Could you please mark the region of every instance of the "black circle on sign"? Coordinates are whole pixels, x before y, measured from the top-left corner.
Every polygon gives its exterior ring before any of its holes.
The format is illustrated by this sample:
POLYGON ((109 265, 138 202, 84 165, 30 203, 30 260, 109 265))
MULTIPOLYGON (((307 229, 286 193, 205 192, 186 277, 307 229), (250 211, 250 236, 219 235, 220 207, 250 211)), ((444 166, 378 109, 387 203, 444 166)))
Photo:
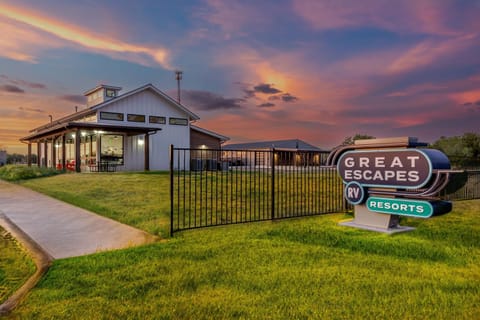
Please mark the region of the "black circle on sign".
POLYGON ((366 193, 364 187, 359 183, 355 181, 353 181, 346 184, 344 191, 344 195, 348 202, 352 204, 353 205, 357 205, 362 203, 365 201, 365 197, 366 193))

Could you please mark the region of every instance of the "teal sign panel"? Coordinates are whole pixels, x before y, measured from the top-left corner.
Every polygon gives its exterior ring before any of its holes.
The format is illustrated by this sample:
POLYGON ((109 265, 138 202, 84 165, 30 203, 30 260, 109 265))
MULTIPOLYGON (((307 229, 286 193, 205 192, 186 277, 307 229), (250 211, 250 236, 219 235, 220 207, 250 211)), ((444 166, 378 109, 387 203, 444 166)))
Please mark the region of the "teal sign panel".
POLYGON ((369 197, 366 202, 366 205, 369 210, 375 212, 388 214, 423 218, 427 218, 431 217, 434 213, 434 209, 431 203, 427 201, 407 199, 373 197, 369 197))

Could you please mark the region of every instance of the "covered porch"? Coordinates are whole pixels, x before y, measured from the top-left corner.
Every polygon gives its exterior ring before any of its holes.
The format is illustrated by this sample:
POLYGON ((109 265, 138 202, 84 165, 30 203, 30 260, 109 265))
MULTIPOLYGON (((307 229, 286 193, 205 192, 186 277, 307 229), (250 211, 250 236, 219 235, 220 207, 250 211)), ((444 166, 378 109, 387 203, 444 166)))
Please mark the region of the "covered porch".
POLYGON ((122 126, 95 123, 79 122, 72 122, 55 125, 47 126, 22 139, 23 142, 28 144, 28 165, 32 166, 32 145, 36 144, 37 154, 37 166, 42 167, 47 167, 78 172, 96 172, 134 170, 143 170, 148 171, 150 167, 150 141, 149 136, 155 134, 160 128, 122 126))

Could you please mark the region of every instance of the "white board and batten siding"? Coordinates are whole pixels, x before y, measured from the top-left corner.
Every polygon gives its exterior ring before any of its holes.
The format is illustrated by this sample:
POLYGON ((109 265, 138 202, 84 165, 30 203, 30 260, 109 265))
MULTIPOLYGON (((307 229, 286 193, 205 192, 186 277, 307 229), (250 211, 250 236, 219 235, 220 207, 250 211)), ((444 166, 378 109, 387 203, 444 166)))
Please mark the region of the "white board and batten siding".
MULTIPOLYGON (((98 123, 102 123, 115 125, 119 125, 157 128, 162 129, 149 136, 150 141, 149 146, 150 157, 149 161, 150 165, 150 170, 169 170, 169 147, 171 143, 177 147, 187 148, 190 147, 190 123, 189 115, 174 105, 157 94, 149 90, 145 90, 136 94, 120 99, 105 106, 98 110, 97 115, 97 119, 98 123), (107 112, 124 113, 124 121, 104 120, 100 118, 100 112, 107 112), (145 122, 131 122, 127 121, 127 114, 145 115, 145 122), (180 118, 187 119, 187 125, 173 125, 169 124, 169 118, 180 118), (165 124, 149 123, 149 116, 165 117, 165 124)), ((138 142, 144 139, 144 135, 138 136, 125 136, 124 141, 124 166, 118 168, 119 170, 128 171, 142 171, 144 168, 144 145, 138 142)))

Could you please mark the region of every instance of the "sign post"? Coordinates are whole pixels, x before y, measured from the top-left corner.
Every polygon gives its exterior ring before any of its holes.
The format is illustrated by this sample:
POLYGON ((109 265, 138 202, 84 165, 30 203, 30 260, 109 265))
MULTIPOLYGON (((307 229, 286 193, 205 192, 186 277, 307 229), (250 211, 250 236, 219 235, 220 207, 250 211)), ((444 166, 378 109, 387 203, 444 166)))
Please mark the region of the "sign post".
POLYGON ((357 140, 353 146, 341 147, 333 151, 329 157, 330 164, 336 164, 338 172, 344 183, 344 195, 347 201, 353 205, 355 216, 353 220, 340 223, 343 225, 389 233, 409 231, 415 229, 410 227, 403 227, 399 225, 399 217, 403 216, 423 218, 444 214, 451 211, 452 207, 451 202, 441 201, 435 196, 447 185, 451 171, 448 158, 438 150, 422 148, 428 144, 418 142, 416 138, 404 137, 400 138, 357 140))

